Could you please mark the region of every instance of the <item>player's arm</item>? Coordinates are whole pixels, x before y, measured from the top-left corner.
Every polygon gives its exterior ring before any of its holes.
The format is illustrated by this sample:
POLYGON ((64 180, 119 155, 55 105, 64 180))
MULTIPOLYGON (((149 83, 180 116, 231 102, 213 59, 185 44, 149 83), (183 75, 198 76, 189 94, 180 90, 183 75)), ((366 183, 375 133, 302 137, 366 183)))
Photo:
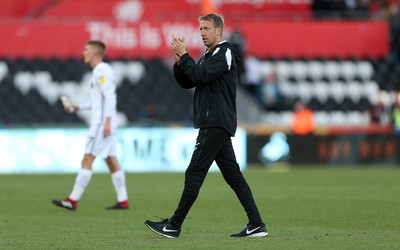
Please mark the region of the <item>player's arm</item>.
POLYGON ((87 102, 80 103, 76 105, 75 105, 77 109, 76 110, 76 111, 81 110, 90 110, 92 108, 92 104, 91 101, 85 101, 87 102))
POLYGON ((111 117, 106 117, 105 122, 103 129, 103 135, 106 136, 110 135, 111 133, 111 117))
POLYGON ((103 131, 104 136, 107 136, 111 134, 111 126, 112 116, 115 111, 116 107, 115 85, 112 81, 112 77, 108 74, 103 74, 105 75, 100 76, 98 82, 100 85, 102 95, 104 99, 104 116, 106 117, 104 122, 103 131))
POLYGON ((197 86, 197 85, 209 83, 214 81, 220 77, 229 70, 233 59, 233 54, 230 49, 223 48, 220 47, 215 49, 212 56, 204 63, 196 64, 192 58, 187 54, 186 54, 181 57, 180 64, 181 69, 189 80, 197 86))
POLYGON ((104 104, 104 109, 105 121, 103 129, 103 135, 106 136, 110 135, 111 133, 111 127, 112 113, 115 108, 114 101, 113 102, 114 96, 113 98, 114 94, 108 93, 111 91, 103 91, 103 95, 105 99, 104 104))

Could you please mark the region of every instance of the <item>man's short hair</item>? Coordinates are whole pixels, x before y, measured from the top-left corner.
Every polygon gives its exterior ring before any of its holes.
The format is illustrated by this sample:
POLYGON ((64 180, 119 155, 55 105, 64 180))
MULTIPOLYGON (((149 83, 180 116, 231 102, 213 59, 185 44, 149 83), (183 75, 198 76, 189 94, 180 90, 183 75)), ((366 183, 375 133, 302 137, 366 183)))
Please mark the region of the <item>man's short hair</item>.
POLYGON ((86 42, 86 45, 89 45, 93 46, 98 47, 98 52, 101 57, 104 57, 105 53, 106 47, 105 43, 99 40, 90 40, 86 42))
POLYGON ((202 20, 209 21, 213 22, 215 28, 220 28, 221 30, 221 37, 224 29, 224 19, 222 15, 221 14, 211 13, 210 13, 199 17, 198 20, 199 21, 204 21, 202 20))

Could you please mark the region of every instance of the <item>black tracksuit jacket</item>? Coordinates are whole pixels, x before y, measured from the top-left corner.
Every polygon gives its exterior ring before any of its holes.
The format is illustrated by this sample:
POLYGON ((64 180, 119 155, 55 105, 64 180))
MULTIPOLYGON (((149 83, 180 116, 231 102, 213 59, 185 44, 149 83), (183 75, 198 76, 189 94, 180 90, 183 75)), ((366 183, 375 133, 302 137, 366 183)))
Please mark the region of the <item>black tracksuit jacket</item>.
POLYGON ((186 89, 195 88, 193 111, 193 120, 195 128, 205 128, 220 127, 224 129, 233 137, 237 127, 236 102, 237 81, 238 81, 236 61, 241 59, 236 54, 234 48, 227 42, 223 41, 211 50, 206 52, 197 63, 194 60, 188 53, 183 55, 180 60, 179 65, 175 63, 173 69, 175 77, 179 85, 186 89))

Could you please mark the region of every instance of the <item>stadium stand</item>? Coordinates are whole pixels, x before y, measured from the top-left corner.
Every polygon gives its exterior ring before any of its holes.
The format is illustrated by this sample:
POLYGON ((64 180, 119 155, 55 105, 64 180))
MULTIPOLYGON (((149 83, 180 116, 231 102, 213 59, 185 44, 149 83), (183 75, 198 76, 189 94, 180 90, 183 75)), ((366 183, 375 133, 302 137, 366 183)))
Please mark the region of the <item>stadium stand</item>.
MULTIPOLYGON (((251 122, 287 126, 291 120, 293 104, 296 99, 303 99, 315 113, 317 125, 365 125, 369 122, 368 111, 383 92, 388 99, 385 103, 389 108, 392 102, 390 93, 399 89, 400 66, 396 58, 359 56, 359 54, 349 55, 346 47, 345 55, 301 57, 290 55, 271 58, 267 56, 261 57, 261 71, 264 76, 273 70, 277 71, 286 100, 281 112, 266 112, 259 107, 254 99, 245 97, 244 89, 239 88, 238 106, 240 123, 250 122, 243 113, 250 113, 248 106, 258 109, 251 122)), ((6 126, 47 125, 66 123, 74 125, 84 123, 87 118, 84 112, 73 115, 63 114, 59 96, 66 95, 75 101, 81 101, 86 98, 86 90, 89 85, 89 69, 78 57, 60 56, 4 56, 0 58, 0 123, 6 126)), ((117 74, 118 108, 122 125, 133 124, 149 124, 149 119, 160 124, 190 122, 192 99, 192 92, 180 89, 175 82, 171 69, 171 62, 164 63, 165 57, 123 57, 109 59, 117 74)), ((159 1, 136 1, 134 6, 126 1, 108 0, 97 1, 96 9, 91 8, 94 1, 62 0, 32 0, 25 6, 22 0, 0 2, 0 13, 2 17, 21 18, 21 20, 42 20, 44 24, 63 18, 70 21, 74 19, 76 23, 97 20, 124 23, 132 20, 124 19, 124 7, 137 10, 145 4, 147 8, 143 8, 142 18, 147 21, 155 21, 154 30, 164 28, 157 23, 172 17, 193 16, 193 6, 185 1, 183 6, 176 1, 162 1, 164 8, 180 7, 174 15, 164 15, 163 19, 154 17, 165 10, 158 5, 159 1)), ((275 29, 290 24, 292 15, 283 14, 290 7, 290 13, 304 13, 299 16, 309 16, 310 5, 306 3, 297 6, 288 3, 280 5, 266 5, 261 8, 254 8, 250 5, 230 5, 230 13, 246 12, 258 17, 254 20, 271 20, 271 13, 266 11, 272 7, 279 8, 271 12, 282 14, 277 20, 285 17, 288 21, 269 28, 275 29)), ((47 27, 51 32, 54 27, 47 27)), ((368 19, 364 14, 362 20, 368 19)), ((295 20, 296 26, 300 23, 295 20)))
MULTIPOLYGON (((68 96, 75 102, 83 101, 88 98, 88 92, 90 81, 89 68, 76 58, 62 59, 57 58, 45 59, 27 59, 19 58, 14 60, 10 59, 0 59, 0 94, 2 102, 0 110, 0 123, 7 126, 30 125, 40 124, 49 126, 53 124, 68 123, 74 124, 83 122, 87 120, 86 112, 80 112, 76 115, 65 114, 59 99, 62 95, 68 96)), ((161 123, 183 122, 190 118, 190 109, 192 101, 192 92, 182 89, 176 84, 171 71, 160 59, 143 61, 110 61, 116 72, 117 80, 118 108, 120 112, 120 121, 125 125, 129 123, 140 123, 146 113, 146 107, 150 104, 157 104, 157 115, 156 120, 161 123)))
MULTIPOLYGON (((301 99, 306 102, 313 111, 316 111, 316 116, 317 124, 322 125, 334 124, 337 125, 367 125, 369 122, 368 115, 368 111, 377 100, 381 94, 397 88, 391 85, 397 83, 396 77, 398 77, 399 72, 386 70, 393 62, 385 59, 333 60, 276 60, 272 61, 266 60, 261 63, 262 74, 266 75, 273 70, 277 71, 281 79, 281 87, 286 98, 287 103, 285 112, 272 114, 269 112, 264 115, 263 122, 270 124, 286 124, 289 119, 294 100, 301 99), (386 79, 394 79, 390 82, 386 79)), ((386 105, 391 106, 390 98, 386 98, 387 102, 386 105)))
MULTIPOLYGON (((396 77, 400 72, 386 70, 392 66, 392 62, 385 59, 380 60, 334 61, 297 60, 289 61, 270 61, 266 60, 262 62, 263 74, 275 69, 279 72, 282 82, 283 89, 288 102, 284 111, 273 114, 267 112, 260 117, 260 121, 267 124, 278 124, 287 125, 290 120, 293 101, 298 98, 308 102, 312 110, 316 111, 317 123, 322 125, 333 124, 342 124, 360 125, 368 123, 367 111, 374 103, 382 91, 388 91, 393 89, 392 82, 384 80, 396 77), (350 74, 347 66, 352 69, 350 74)), ((0 111, 1 123, 12 126, 20 124, 39 124, 80 123, 86 120, 85 115, 68 115, 61 112, 62 106, 58 98, 62 95, 67 95, 77 102, 85 99, 89 81, 89 68, 76 58, 62 59, 58 58, 12 59, 2 58, 0 62, 0 92, 2 103, 0 111)), ((176 84, 169 66, 159 59, 151 60, 119 60, 111 61, 117 75, 118 107, 121 119, 127 123, 140 123, 146 114, 146 107, 151 104, 157 104, 157 115, 154 119, 161 123, 180 123, 190 121, 190 111, 192 99, 191 91, 183 90, 176 84)))

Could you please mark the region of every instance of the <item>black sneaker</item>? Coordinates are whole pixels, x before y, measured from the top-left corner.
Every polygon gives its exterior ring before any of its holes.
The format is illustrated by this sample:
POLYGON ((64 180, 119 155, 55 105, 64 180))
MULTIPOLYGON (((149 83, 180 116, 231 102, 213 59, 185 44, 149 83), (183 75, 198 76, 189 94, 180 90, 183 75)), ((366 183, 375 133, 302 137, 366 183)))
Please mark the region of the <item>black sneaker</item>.
POLYGON ((260 224, 262 225, 256 226, 249 225, 240 232, 239 233, 230 235, 232 237, 263 237, 268 235, 267 229, 265 224, 264 223, 260 224))
POLYGON ((169 219, 165 219, 160 222, 155 222, 147 220, 146 220, 144 224, 151 230, 157 234, 168 238, 177 238, 179 235, 181 231, 181 228, 176 227, 172 226, 170 221, 169 219))

